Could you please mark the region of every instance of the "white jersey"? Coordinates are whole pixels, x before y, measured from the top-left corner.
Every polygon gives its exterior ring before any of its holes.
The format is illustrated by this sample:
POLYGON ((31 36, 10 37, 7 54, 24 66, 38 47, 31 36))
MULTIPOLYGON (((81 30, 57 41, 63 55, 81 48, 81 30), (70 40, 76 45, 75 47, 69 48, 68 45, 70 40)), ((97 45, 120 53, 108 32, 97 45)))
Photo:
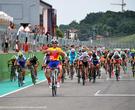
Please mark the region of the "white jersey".
POLYGON ((83 60, 84 56, 85 57, 89 58, 89 56, 87 52, 83 52, 81 56, 78 58, 81 60, 83 60))

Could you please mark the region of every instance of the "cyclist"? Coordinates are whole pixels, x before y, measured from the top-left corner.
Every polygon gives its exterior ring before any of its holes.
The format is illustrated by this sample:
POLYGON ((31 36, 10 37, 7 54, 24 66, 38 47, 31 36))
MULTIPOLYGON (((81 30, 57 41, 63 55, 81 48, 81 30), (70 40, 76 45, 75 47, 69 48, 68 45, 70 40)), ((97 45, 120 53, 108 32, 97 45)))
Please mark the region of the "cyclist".
POLYGON ((114 52, 112 50, 108 53, 106 61, 107 65, 107 68, 109 75, 110 78, 114 76, 114 70, 113 72, 114 66, 113 62, 114 64, 112 57, 114 54, 114 52))
POLYGON ((130 55, 131 59, 130 57, 131 67, 135 56, 135 50, 133 49, 131 49, 130 55))
POLYGON ((13 78, 15 82, 17 76, 16 71, 15 60, 16 62, 16 56, 14 54, 10 59, 9 61, 8 59, 8 68, 10 64, 11 66, 11 71, 10 76, 10 80, 13 81, 13 78))
POLYGON ((17 56, 13 55, 10 59, 9 61, 8 59, 8 64, 9 66, 11 62, 11 65, 15 65, 15 63, 17 56))
POLYGON ((79 59, 82 63, 84 67, 85 74, 85 78, 88 78, 88 74, 89 60, 89 56, 86 50, 86 48, 83 48, 82 50, 82 54, 79 58, 79 59))
POLYGON ((70 64, 73 64, 77 57, 77 54, 74 48, 74 46, 71 46, 71 49, 69 53, 69 60, 70 64))
POLYGON ((127 56, 125 52, 123 51, 120 52, 120 53, 122 60, 122 64, 121 64, 123 68, 124 73, 126 73, 127 69, 127 62, 126 64, 127 60, 127 56))
POLYGON ((36 77, 36 79, 38 79, 37 76, 37 71, 39 63, 38 58, 32 53, 30 57, 28 58, 29 64, 28 66, 32 66, 34 69, 34 73, 36 77))
MULTIPOLYGON (((112 57, 114 64, 115 68, 117 66, 118 67, 119 75, 120 76, 120 65, 122 60, 121 56, 118 51, 115 51, 113 56, 112 57)), ((119 77, 119 78, 120 78, 121 77, 119 77)))
POLYGON ((100 64, 100 60, 98 56, 94 53, 93 53, 91 61, 92 63, 92 69, 93 79, 94 77, 93 83, 95 83, 95 79, 97 75, 99 75, 100 64), (94 74, 94 69, 96 69, 96 73, 98 74, 94 74))
POLYGON ((51 85, 51 80, 50 75, 52 67, 58 67, 60 73, 59 73, 57 81, 57 87, 60 87, 60 83, 62 74, 62 65, 60 63, 59 58, 60 54, 61 56, 65 56, 65 54, 59 46, 58 48, 58 40, 55 38, 54 37, 51 41, 52 45, 52 47, 49 47, 46 51, 45 49, 44 53, 50 53, 50 62, 49 62, 47 67, 46 70, 46 74, 45 74, 48 81, 49 86, 51 89, 52 83, 51 85))
POLYGON ((23 77, 23 83, 25 83, 24 79, 25 81, 25 70, 26 58, 24 54, 20 51, 19 50, 18 55, 16 58, 15 65, 16 65, 20 66, 22 73, 21 73, 23 77))
POLYGON ((71 79, 74 73, 74 69, 75 65, 74 66, 75 62, 75 61, 77 57, 77 53, 74 47, 74 45, 72 45, 69 53, 69 61, 70 69, 70 73, 71 73, 69 77, 71 77, 71 79))

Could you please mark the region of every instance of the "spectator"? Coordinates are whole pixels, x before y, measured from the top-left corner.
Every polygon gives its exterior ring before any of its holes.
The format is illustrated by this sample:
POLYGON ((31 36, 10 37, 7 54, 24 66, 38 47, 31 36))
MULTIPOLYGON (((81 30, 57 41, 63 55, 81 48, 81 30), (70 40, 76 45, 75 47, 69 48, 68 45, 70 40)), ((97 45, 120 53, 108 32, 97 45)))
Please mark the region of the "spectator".
POLYGON ((25 27, 24 31, 26 32, 26 37, 25 41, 27 39, 28 41, 29 33, 33 32, 32 31, 32 28, 30 24, 29 25, 25 27))
POLYGON ((48 45, 43 44, 42 49, 43 50, 47 50, 48 49, 48 45))
POLYGON ((29 46, 27 41, 27 37, 26 40, 24 44, 23 45, 23 50, 26 54, 29 50, 29 46))
POLYGON ((21 51, 20 50, 19 45, 19 41, 17 40, 16 39, 15 50, 17 52, 21 51))
POLYGON ((9 32, 10 31, 14 29, 15 29, 15 24, 11 22, 10 23, 8 27, 9 32))
POLYGON ((48 42, 48 41, 50 34, 48 30, 45 35, 46 35, 47 39, 47 44, 48 42))
POLYGON ((26 25, 26 28, 23 30, 27 33, 28 33, 32 32, 30 23, 27 27, 26 25))
POLYGON ((8 38, 7 38, 4 44, 4 53, 8 53, 8 49, 9 45, 8 38))
POLYGON ((19 29, 18 28, 17 36, 17 40, 19 38, 20 32, 24 32, 24 26, 21 25, 19 29))

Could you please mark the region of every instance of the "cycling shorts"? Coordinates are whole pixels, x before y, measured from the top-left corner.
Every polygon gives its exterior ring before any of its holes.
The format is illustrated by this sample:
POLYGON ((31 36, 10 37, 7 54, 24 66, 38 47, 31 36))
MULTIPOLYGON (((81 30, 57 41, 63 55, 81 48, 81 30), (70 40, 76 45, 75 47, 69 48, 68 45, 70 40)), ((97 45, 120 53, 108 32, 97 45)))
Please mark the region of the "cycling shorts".
POLYGON ((70 64, 72 64, 74 63, 74 59, 70 59, 69 63, 70 61, 70 64))
POLYGON ((51 68, 54 68, 59 66, 60 65, 60 61, 56 60, 57 61, 50 61, 48 65, 50 69, 51 68))
POLYGON ((99 64, 99 61, 97 60, 93 60, 92 64, 93 63, 95 65, 99 64))
POLYGON ((88 67, 88 62, 82 62, 85 67, 88 67))
POLYGON ((25 60, 23 61, 18 61, 18 65, 19 64, 21 68, 25 68, 25 65, 26 61, 25 60))
POLYGON ((121 60, 119 59, 115 59, 115 64, 120 64, 121 62, 121 60))

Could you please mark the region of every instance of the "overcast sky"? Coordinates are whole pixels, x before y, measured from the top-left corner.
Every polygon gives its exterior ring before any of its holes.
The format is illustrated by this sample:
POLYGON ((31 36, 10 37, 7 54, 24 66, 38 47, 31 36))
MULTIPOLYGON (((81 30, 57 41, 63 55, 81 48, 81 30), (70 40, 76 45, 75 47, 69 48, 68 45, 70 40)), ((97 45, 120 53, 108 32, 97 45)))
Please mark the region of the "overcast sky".
MULTIPOLYGON (((72 21, 75 20, 78 22, 86 17, 86 15, 92 12, 106 12, 107 10, 116 11, 121 11, 121 6, 113 5, 110 4, 113 3, 121 3, 122 0, 43 0, 46 2, 52 5, 57 11, 57 23, 58 25, 63 24, 68 24, 72 21)), ((134 10, 135 12, 135 0, 124 0, 127 5, 126 6, 124 9, 127 10, 134 10)))

